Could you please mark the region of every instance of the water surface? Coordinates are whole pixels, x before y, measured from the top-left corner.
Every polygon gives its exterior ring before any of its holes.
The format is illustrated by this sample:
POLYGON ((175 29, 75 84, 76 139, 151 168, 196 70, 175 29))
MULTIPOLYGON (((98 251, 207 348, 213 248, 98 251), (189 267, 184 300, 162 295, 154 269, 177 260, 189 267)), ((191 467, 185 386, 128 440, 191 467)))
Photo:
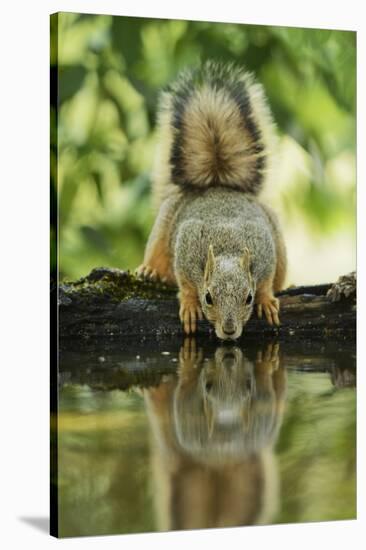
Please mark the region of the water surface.
POLYGON ((355 518, 356 407, 354 346, 336 343, 280 344, 275 342, 245 345, 202 346, 193 340, 167 346, 132 346, 126 351, 99 346, 87 351, 77 350, 62 354, 59 381, 58 459, 59 536, 97 535, 260 524, 348 519, 355 518))

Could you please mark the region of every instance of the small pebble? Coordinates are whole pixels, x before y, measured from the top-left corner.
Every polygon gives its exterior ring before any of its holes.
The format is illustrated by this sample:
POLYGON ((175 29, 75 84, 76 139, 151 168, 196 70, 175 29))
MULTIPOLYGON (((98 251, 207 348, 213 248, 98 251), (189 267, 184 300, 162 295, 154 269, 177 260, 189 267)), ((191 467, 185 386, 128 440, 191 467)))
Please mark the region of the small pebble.
POLYGON ((140 355, 136 355, 136 359, 139 360, 140 359, 140 355))
POLYGON ((105 357, 103 356, 99 356, 98 359, 99 362, 105 362, 105 357))
POLYGON ((161 355, 168 355, 166 356, 170 355, 170 352, 166 351, 161 352, 161 355))

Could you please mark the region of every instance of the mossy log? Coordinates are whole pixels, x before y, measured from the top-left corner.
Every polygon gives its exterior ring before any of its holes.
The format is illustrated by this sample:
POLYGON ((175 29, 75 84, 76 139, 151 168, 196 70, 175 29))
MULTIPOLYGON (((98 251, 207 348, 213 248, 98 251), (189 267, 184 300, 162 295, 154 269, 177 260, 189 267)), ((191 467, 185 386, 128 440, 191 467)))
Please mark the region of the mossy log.
MULTIPOLYGON (((121 349, 127 349, 131 340, 143 342, 149 340, 167 341, 173 336, 183 336, 178 314, 177 289, 149 281, 141 281, 128 272, 110 268, 96 268, 89 275, 75 282, 64 282, 52 291, 57 294, 59 310, 59 334, 61 346, 70 341, 85 342, 91 339, 118 339, 121 349)), ((275 336, 281 340, 297 340, 305 338, 317 339, 321 338, 354 339, 356 332, 356 278, 354 272, 339 279, 336 283, 311 286, 291 287, 277 294, 281 304, 281 327, 271 327, 263 320, 258 320, 255 313, 245 327, 241 339, 275 336)), ((216 339, 213 328, 208 322, 203 321, 198 323, 197 338, 216 339)))

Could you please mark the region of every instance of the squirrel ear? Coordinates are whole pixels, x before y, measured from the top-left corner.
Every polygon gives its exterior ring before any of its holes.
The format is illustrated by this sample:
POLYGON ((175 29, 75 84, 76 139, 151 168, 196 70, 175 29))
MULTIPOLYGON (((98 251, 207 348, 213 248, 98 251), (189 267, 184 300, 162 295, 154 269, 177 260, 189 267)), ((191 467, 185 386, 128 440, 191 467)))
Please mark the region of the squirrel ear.
POLYGON ((240 263, 243 268, 248 272, 250 273, 251 263, 251 258, 250 253, 248 248, 247 247, 244 249, 244 253, 243 255, 240 259, 240 263))
POLYGON ((208 282, 211 277, 215 267, 216 262, 215 260, 212 243, 209 246, 207 259, 204 276, 205 282, 208 282))

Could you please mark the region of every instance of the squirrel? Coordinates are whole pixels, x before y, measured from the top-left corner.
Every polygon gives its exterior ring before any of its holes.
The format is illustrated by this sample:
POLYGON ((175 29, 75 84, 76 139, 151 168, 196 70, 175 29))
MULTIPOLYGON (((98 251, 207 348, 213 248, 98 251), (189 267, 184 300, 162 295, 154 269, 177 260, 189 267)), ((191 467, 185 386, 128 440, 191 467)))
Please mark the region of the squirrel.
POLYGON ((279 478, 274 452, 282 421, 287 389, 286 369, 281 358, 279 344, 269 344, 259 349, 248 348, 245 352, 234 344, 218 346, 214 354, 207 349, 198 347, 194 337, 186 337, 179 353, 177 372, 158 384, 141 390, 152 432, 152 482, 159 485, 154 494, 159 530, 223 527, 269 523, 276 515, 280 501, 279 478))
POLYGON ((234 340, 239 338, 255 307, 259 318, 264 314, 269 324, 279 325, 279 301, 274 294, 283 288, 287 264, 285 242, 276 216, 269 206, 259 203, 258 196, 267 178, 274 133, 274 123, 261 85, 256 82, 252 74, 233 64, 209 61, 196 68, 184 70, 173 83, 161 92, 158 114, 158 129, 159 135, 155 174, 153 180, 153 195, 159 210, 145 249, 143 262, 136 270, 137 276, 178 286, 179 314, 185 333, 196 333, 197 321, 205 317, 214 326, 217 337, 224 340, 234 340))

